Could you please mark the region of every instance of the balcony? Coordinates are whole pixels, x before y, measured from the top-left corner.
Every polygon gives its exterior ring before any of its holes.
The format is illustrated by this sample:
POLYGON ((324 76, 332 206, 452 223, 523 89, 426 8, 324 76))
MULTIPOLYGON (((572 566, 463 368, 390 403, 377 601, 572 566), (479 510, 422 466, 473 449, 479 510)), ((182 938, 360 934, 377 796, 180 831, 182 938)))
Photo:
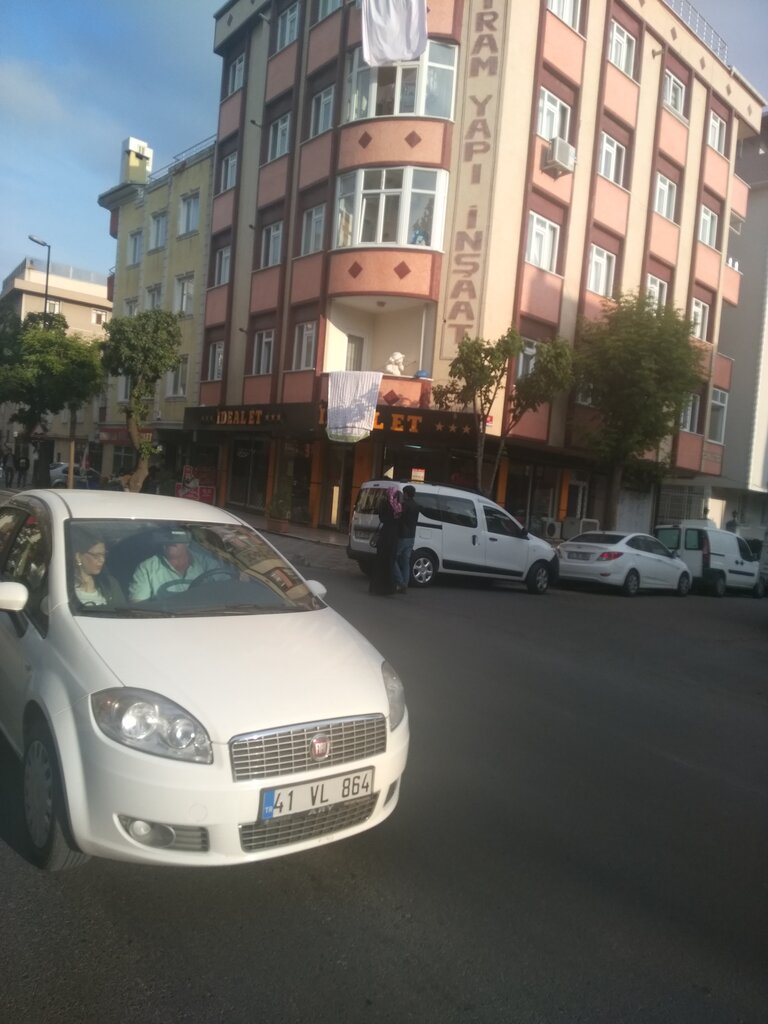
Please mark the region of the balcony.
POLYGON ((740 272, 738 261, 733 261, 730 257, 723 269, 722 296, 724 301, 735 306, 739 303, 740 290, 742 275, 740 272))
POLYGON ((672 465, 674 469, 685 470, 696 473, 700 472, 702 461, 702 455, 704 440, 703 435, 680 431, 675 439, 672 458, 672 465))

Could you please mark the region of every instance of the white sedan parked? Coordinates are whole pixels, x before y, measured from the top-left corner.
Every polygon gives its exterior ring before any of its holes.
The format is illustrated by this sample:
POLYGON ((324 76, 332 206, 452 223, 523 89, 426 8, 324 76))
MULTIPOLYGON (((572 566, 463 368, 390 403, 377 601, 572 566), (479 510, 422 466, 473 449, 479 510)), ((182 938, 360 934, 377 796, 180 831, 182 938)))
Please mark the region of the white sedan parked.
POLYGON ((0 508, 0 728, 23 762, 24 808, 31 860, 51 870, 74 865, 90 854, 121 860, 183 866, 223 865, 279 856, 349 836, 382 822, 396 807, 410 739, 402 685, 395 671, 363 637, 323 602, 324 586, 305 579, 255 530, 219 508, 181 499, 103 491, 42 490, 21 493, 0 508))
POLYGON ((673 590, 680 596, 686 596, 691 588, 691 575, 685 563, 655 538, 646 534, 615 531, 593 531, 578 535, 562 543, 558 548, 559 562, 559 576, 561 580, 599 583, 621 588, 626 595, 633 596, 641 589, 658 589, 673 590))

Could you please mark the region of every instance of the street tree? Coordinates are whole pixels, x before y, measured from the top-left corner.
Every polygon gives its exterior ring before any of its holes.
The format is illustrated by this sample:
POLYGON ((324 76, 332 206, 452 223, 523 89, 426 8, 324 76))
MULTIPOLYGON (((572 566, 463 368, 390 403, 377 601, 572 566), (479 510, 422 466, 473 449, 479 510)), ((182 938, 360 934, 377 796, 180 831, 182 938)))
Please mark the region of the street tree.
POLYGON ((129 399, 125 407, 126 427, 136 454, 136 466, 129 483, 129 490, 139 491, 148 472, 150 457, 154 451, 147 423, 157 384, 164 375, 178 366, 181 335, 178 315, 162 310, 147 310, 130 317, 115 317, 105 325, 107 339, 102 345, 104 370, 110 375, 127 377, 129 385, 129 399))
POLYGON ((602 320, 581 322, 575 353, 574 373, 577 390, 588 395, 595 414, 593 426, 586 433, 585 440, 606 468, 609 478, 606 528, 615 526, 622 480, 628 470, 654 465, 663 472, 664 462, 659 456, 660 447, 677 429, 682 411, 694 392, 700 391, 704 377, 701 352, 691 341, 692 325, 679 311, 669 306, 660 306, 651 296, 632 294, 623 294, 616 302, 606 303, 602 320))
POLYGON ((538 345, 534 364, 530 372, 518 380, 508 390, 506 398, 506 413, 490 479, 484 488, 484 466, 489 416, 500 394, 508 382, 510 362, 520 354, 524 343, 518 332, 511 326, 502 336, 492 342, 482 338, 466 336, 459 344, 457 353, 449 367, 447 384, 434 385, 432 391, 433 400, 439 409, 470 409, 475 417, 477 432, 476 459, 476 483, 479 491, 489 493, 495 480, 507 438, 526 412, 533 411, 571 386, 571 350, 565 339, 555 338, 538 345))

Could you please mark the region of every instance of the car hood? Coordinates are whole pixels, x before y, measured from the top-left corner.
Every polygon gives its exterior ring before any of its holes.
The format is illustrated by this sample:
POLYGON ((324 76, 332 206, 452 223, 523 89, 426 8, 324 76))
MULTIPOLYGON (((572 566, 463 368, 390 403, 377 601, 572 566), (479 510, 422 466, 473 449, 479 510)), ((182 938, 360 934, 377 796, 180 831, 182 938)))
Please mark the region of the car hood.
POLYGON ((92 687, 90 692, 117 684, 156 692, 174 701, 202 722, 214 742, 225 742, 238 733, 302 722, 375 713, 388 714, 388 702, 381 672, 382 657, 365 638, 330 608, 281 614, 157 619, 75 618, 76 627, 117 680, 92 687))

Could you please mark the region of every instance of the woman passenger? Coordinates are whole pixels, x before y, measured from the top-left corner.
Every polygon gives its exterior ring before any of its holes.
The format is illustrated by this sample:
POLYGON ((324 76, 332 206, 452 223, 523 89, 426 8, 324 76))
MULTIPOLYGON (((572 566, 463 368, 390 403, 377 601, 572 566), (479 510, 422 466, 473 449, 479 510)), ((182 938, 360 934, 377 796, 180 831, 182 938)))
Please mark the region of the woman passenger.
POLYGON ((71 535, 74 559, 73 570, 74 592, 81 605, 114 607, 124 603, 124 597, 117 581, 104 568, 107 552, 104 540, 94 529, 81 526, 72 526, 71 535))

